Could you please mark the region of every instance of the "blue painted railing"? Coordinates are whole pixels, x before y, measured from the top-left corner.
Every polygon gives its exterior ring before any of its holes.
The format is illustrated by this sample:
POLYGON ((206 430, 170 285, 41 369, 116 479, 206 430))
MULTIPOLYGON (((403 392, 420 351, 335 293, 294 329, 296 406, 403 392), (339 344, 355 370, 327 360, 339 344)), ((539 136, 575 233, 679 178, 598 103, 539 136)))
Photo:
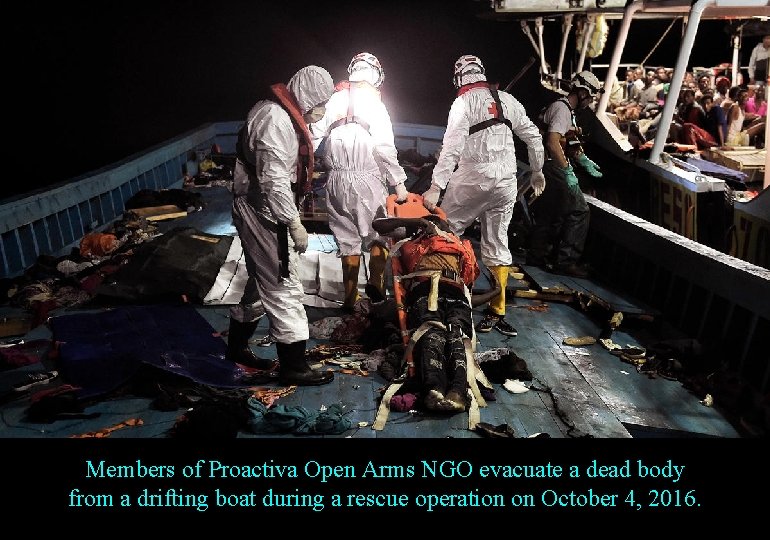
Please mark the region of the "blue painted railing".
MULTIPOLYGON (((238 130, 243 122, 232 121, 208 124, 124 160, 51 188, 5 201, 0 206, 0 277, 7 278, 17 276, 34 263, 39 255, 61 256, 69 252, 85 234, 102 229, 124 213, 126 201, 142 189, 159 190, 182 186, 185 165, 191 152, 209 148, 216 143, 224 153, 234 153, 238 130)), ((394 124, 397 145, 401 148, 413 148, 425 156, 438 150, 444 128, 411 124, 394 124)))

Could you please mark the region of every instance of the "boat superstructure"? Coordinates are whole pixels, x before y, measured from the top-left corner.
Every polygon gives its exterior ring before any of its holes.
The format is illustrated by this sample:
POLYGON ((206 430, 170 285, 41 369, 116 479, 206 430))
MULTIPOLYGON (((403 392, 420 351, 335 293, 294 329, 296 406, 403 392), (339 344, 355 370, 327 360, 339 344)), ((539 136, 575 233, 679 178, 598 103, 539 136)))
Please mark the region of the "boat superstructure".
MULTIPOLYGON (((732 150, 713 149, 707 157, 719 164, 743 172, 751 187, 727 184, 725 178, 666 153, 666 137, 658 137, 648 154, 637 152, 629 137, 628 124, 622 124, 607 108, 611 91, 606 91, 592 113, 582 115, 579 119, 587 135, 587 143, 618 177, 615 186, 626 195, 621 208, 685 237, 765 268, 770 268, 770 203, 766 192, 770 181, 765 148, 743 147, 732 150), (760 190, 759 196, 751 198, 743 196, 742 190, 760 190)), ((596 35, 594 29, 599 19, 614 20, 619 26, 604 80, 604 89, 614 88, 620 66, 640 65, 643 59, 623 57, 630 36, 645 35, 645 21, 652 19, 686 20, 668 93, 671 97, 679 94, 696 38, 714 39, 698 34, 700 22, 707 19, 724 21, 733 31, 732 80, 736 80, 738 69, 737 52, 740 45, 740 31, 747 22, 767 21, 770 16, 770 4, 762 0, 701 0, 697 2, 636 0, 610 2, 568 1, 537 1, 521 2, 504 0, 492 3, 494 16, 504 19, 516 19, 540 58, 541 81, 546 88, 563 93, 572 74, 590 66, 586 53, 596 35), (543 36, 547 29, 561 34, 557 61, 550 64, 543 36), (574 26, 582 32, 574 37, 580 52, 577 61, 565 67, 565 51, 574 26), (532 36, 530 25, 535 27, 537 39, 532 36)), ((678 100, 668 99, 660 114, 660 125, 671 125, 678 100)))

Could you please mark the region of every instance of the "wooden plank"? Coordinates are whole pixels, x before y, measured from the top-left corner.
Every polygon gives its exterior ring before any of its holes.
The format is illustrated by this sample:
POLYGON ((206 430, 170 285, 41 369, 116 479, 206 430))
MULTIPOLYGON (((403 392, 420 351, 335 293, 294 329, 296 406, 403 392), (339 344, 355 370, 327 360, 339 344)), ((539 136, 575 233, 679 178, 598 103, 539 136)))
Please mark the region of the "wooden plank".
POLYGON ((555 293, 570 294, 573 290, 570 284, 570 278, 548 272, 538 267, 525 265, 523 271, 534 288, 542 292, 551 293, 555 293))
POLYGON ((612 311, 639 316, 657 316, 659 311, 645 305, 639 301, 631 299, 627 296, 604 287, 593 280, 557 275, 533 266, 525 266, 524 270, 539 290, 546 292, 568 292, 572 291, 594 295, 609 306, 612 311))
POLYGON ((506 423, 514 429, 517 437, 524 438, 537 433, 544 432, 555 438, 564 436, 558 423, 544 405, 537 392, 531 391, 520 394, 514 394, 506 390, 499 384, 494 385, 496 401, 489 402, 489 407, 481 409, 481 417, 482 421, 495 425, 506 423))
MULTIPOLYGON (((515 323, 511 321, 519 330, 516 350, 517 354, 526 360, 531 371, 535 377, 551 388, 560 410, 566 414, 567 418, 578 430, 596 437, 626 438, 630 436, 619 420, 582 376, 558 346, 552 336, 585 335, 587 329, 570 325, 568 320, 565 325, 555 314, 572 308, 561 305, 550 305, 553 314, 549 317, 539 319, 529 316, 523 316, 522 313, 534 313, 520 309, 515 323)), ((542 396, 543 402, 555 416, 556 411, 548 396, 542 396)))
POLYGON ((187 215, 187 211, 179 211, 177 212, 171 212, 164 214, 162 214, 146 217, 147 221, 153 222, 169 220, 184 217, 187 215))
POLYGON ((160 216, 176 214, 182 214, 177 217, 183 217, 187 215, 187 212, 174 205, 161 205, 161 206, 137 208, 130 209, 129 212, 139 217, 144 217, 150 220, 156 219, 160 216))
MULTIPOLYGON (((738 437, 737 431, 714 409, 703 406, 696 397, 684 388, 679 382, 662 379, 651 379, 637 372, 635 366, 625 363, 598 344, 585 347, 572 347, 561 344, 561 335, 555 335, 555 331, 551 336, 557 345, 607 406, 622 423, 727 437, 738 437)), ((553 311, 561 311, 559 319, 572 321, 577 328, 589 335, 599 327, 589 328, 592 323, 580 313, 558 305, 553 311)), ((613 334, 613 341, 623 346, 645 346, 629 334, 616 330, 613 334)))
POLYGON ((595 345, 590 348, 590 355, 567 354, 571 361, 607 405, 622 422, 659 429, 675 430, 724 437, 739 437, 736 431, 719 414, 715 409, 703 406, 694 395, 686 391, 679 382, 659 378, 651 379, 636 371, 635 367, 625 363, 599 346, 595 345))

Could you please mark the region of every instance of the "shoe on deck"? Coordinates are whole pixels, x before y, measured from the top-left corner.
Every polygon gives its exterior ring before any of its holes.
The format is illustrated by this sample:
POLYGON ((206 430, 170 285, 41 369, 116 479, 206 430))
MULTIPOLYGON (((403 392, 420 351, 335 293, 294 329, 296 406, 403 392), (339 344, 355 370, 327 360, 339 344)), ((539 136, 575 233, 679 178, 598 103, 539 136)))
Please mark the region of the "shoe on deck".
POLYGON ((484 422, 478 422, 475 427, 474 430, 482 436, 489 438, 516 438, 515 431, 508 424, 502 423, 504 424, 495 425, 484 422))
POLYGON ((516 336, 518 331, 502 317, 492 313, 486 313, 483 318, 476 327, 476 331, 480 333, 489 333, 493 328, 497 330, 501 333, 508 336, 516 336))
POLYGON ((22 383, 17 384, 13 386, 14 391, 19 392, 25 391, 35 386, 47 384, 58 376, 58 371, 50 371, 48 372, 32 373, 28 375, 27 381, 22 383))
POLYGON ((487 333, 491 331, 497 324, 500 318, 496 315, 486 313, 483 318, 476 327, 476 331, 480 333, 487 333))
POLYGON ((494 328, 499 332, 507 336, 517 336, 517 330, 511 325, 503 318, 500 318, 494 328))

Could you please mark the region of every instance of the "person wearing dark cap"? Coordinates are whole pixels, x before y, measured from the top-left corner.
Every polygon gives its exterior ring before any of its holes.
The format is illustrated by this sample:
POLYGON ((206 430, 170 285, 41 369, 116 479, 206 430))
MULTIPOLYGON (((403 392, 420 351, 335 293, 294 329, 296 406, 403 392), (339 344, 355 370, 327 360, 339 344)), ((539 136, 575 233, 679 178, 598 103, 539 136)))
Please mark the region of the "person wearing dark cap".
POLYGON ((540 115, 548 157, 543 168, 547 181, 544 193, 532 206, 536 224, 531 229, 527 258, 527 264, 546 268, 555 273, 583 278, 587 277, 588 271, 579 264, 589 227, 589 208, 578 182, 574 167, 578 167, 594 178, 601 178, 602 174, 598 165, 589 158, 583 151, 574 114, 576 110, 587 108, 603 90, 597 77, 587 70, 575 75, 568 96, 557 99, 540 115))

